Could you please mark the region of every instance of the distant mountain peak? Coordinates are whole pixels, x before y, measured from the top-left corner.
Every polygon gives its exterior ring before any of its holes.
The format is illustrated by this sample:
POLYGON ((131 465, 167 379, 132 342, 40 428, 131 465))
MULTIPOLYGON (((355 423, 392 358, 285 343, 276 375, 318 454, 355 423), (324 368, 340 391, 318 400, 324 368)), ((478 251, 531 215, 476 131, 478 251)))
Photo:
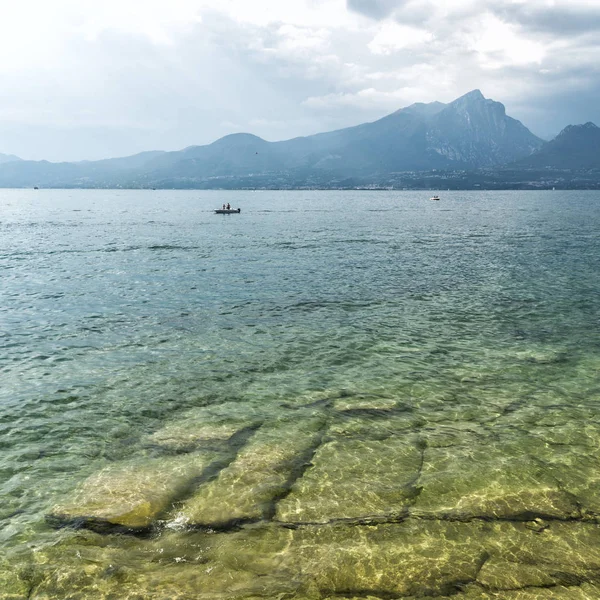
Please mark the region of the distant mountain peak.
POLYGON ((579 135, 589 133, 593 135, 597 133, 600 128, 592 122, 586 122, 585 124, 569 125, 562 130, 555 139, 579 135))
POLYGON ((418 116, 427 117, 435 115, 445 108, 448 105, 437 101, 429 103, 418 102, 401 109, 392 114, 410 113, 418 116))
POLYGON ((433 119, 428 134, 428 141, 432 150, 448 158, 456 164, 461 163, 470 168, 499 165, 529 155, 539 148, 543 142, 529 131, 522 123, 507 116, 504 105, 491 99, 486 99, 478 88, 460 97, 449 104, 433 119))
POLYGON ((491 110, 497 113, 498 118, 503 118, 506 114, 505 106, 501 103, 491 99, 486 98, 479 89, 475 89, 458 98, 447 105, 448 109, 451 110, 467 111, 472 110, 480 111, 491 110))
POLYGON ((469 92, 458 98, 454 102, 456 103, 462 101, 481 101, 486 99, 482 92, 478 89, 474 89, 469 92))
POLYGON ((240 147, 261 146, 269 143, 265 141, 265 140, 253 134, 247 133, 235 133, 224 136, 214 142, 209 146, 217 148, 221 147, 225 148, 240 147))
POLYGON ((223 140, 232 141, 255 141, 264 142, 264 140, 258 136, 254 135, 255 134, 240 132, 242 133, 234 133, 226 135, 216 141, 218 142, 223 140))
POLYGON ((566 126, 554 139, 547 143, 536 153, 524 160, 519 161, 518 165, 530 168, 549 168, 578 170, 583 169, 600 169, 600 128, 590 121, 584 124, 566 126))
POLYGON ((593 123, 594 122, 589 121, 584 124, 578 125, 572 125, 571 127, 575 129, 575 130, 584 131, 591 131, 595 132, 600 128, 593 123))

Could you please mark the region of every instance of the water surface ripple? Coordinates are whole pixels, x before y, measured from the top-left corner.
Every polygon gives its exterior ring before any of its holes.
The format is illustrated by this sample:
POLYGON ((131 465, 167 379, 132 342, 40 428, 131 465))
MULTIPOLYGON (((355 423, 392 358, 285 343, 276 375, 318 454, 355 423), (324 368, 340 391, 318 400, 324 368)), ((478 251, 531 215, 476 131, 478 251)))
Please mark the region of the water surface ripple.
POLYGON ((600 599, 600 193, 594 192, 446 192, 439 203, 428 202, 429 192, 239 192, 0 190, 0 599, 294 599, 357 598, 600 599), (226 202, 243 208, 240 215, 214 215, 212 209, 226 202))

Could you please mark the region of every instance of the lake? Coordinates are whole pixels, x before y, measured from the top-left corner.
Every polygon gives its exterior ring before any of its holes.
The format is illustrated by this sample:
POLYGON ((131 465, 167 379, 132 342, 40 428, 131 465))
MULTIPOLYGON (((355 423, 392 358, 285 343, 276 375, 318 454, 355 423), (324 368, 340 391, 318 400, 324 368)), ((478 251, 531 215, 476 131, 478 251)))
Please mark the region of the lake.
POLYGON ((433 192, 303 191, 0 190, 0 599, 322 599, 331 598, 579 599, 600 598, 600 192, 440 192, 440 202, 428 201, 433 192), (229 201, 241 214, 215 216, 214 209, 229 201))

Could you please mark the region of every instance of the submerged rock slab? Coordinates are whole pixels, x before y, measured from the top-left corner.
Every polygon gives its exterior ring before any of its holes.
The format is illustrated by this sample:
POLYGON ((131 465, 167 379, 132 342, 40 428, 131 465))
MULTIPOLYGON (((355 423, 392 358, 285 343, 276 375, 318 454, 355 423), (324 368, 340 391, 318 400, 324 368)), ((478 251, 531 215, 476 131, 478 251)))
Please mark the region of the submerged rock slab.
POLYGON ((523 564, 516 562, 510 562, 495 558, 486 562, 483 566, 478 576, 477 580, 485 589, 497 591, 517 590, 525 588, 546 588, 558 585, 557 579, 550 574, 546 568, 533 564, 523 564))
MULTIPOLYGON (((437 596, 406 596, 398 597, 398 600, 598 600, 600 596, 600 587, 589 584, 578 586, 567 587, 563 586, 552 586, 548 588, 535 588, 513 591, 490 592, 482 590, 478 585, 468 585, 464 587, 464 591, 457 591, 451 595, 437 596)), ((366 596, 337 596, 325 598, 321 600, 390 600, 386 597, 366 596)), ((294 597, 294 600, 315 600, 314 596, 308 597, 294 597)))
POLYGON ((416 516, 435 518, 467 519, 476 518, 529 520, 537 516, 558 519, 578 518, 581 512, 574 497, 562 489, 556 478, 535 455, 543 451, 543 443, 532 438, 526 439, 521 438, 518 442, 498 442, 470 447, 428 448, 425 454, 422 475, 419 484, 423 489, 410 513, 416 516))
POLYGON ((491 554, 499 560, 517 564, 537 565, 555 574, 569 573, 569 580, 578 579, 582 581, 593 579, 600 579, 600 527, 594 523, 574 522, 552 522, 540 533, 528 529, 527 524, 496 523, 491 526, 491 533, 487 545, 491 554))
POLYGON ((475 521, 468 523, 409 519, 401 523, 360 526, 341 523, 290 528, 262 522, 229 532, 173 531, 166 529, 151 538, 96 533, 84 530, 67 532, 60 542, 27 555, 32 564, 20 566, 32 582, 30 598, 41 600, 250 600, 266 599, 309 600, 391 599, 422 600, 598 600, 600 565, 600 527, 592 523, 555 522, 538 534, 521 523, 475 521))
POLYGON ((485 556, 480 527, 472 524, 428 523, 426 528, 421 522, 406 523, 359 527, 343 524, 289 529, 273 526, 221 536, 211 554, 215 560, 237 571, 249 571, 259 576, 267 576, 275 572, 286 573, 290 579, 296 581, 298 598, 320 598, 353 596, 391 598, 409 596, 433 596, 456 591, 456 584, 474 581, 485 556))
POLYGON ((584 446, 592 449, 596 449, 600 447, 600 425, 596 423, 590 422, 588 416, 579 419, 569 411, 565 411, 563 415, 560 423, 552 424, 545 424, 539 420, 536 424, 528 428, 529 434, 538 437, 551 445, 560 446, 574 446, 579 447, 584 446))
POLYGON ((150 435, 147 439, 147 444, 156 445, 175 451, 179 451, 196 448, 208 442, 221 441, 226 441, 238 432, 245 428, 259 425, 264 418, 264 414, 259 410, 247 405, 236 403, 223 403, 189 410, 161 429, 150 435))
POLYGON ((339 411, 367 411, 371 410, 378 411, 388 411, 397 410, 399 402, 394 398, 366 395, 358 395, 356 396, 347 396, 340 398, 334 400, 333 405, 334 410, 339 411))
POLYGON ((28 600, 31 585, 22 579, 19 573, 6 561, 0 560, 0 600, 28 600))
POLYGON ((241 449, 236 458, 228 467, 221 471, 216 479, 202 486, 182 507, 180 515, 183 519, 193 525, 199 526, 222 527, 235 522, 258 520, 268 516, 273 510, 272 504, 276 498, 286 492, 296 473, 302 471, 313 450, 320 442, 325 419, 316 418, 295 421, 291 420, 271 424, 260 429, 246 446, 241 449))
POLYGON ((284 593, 290 594, 296 587, 282 572, 261 578, 251 571, 237 570, 210 558, 216 535, 196 533, 166 533, 154 539, 139 539, 127 536, 100 536, 87 531, 35 554, 35 564, 30 566, 36 583, 29 598, 39 600, 226 600, 277 597, 284 593))
MULTIPOLYGON (((557 445, 551 444, 539 453, 538 457, 543 463, 548 472, 556 479, 562 489, 566 490, 575 500, 579 506, 583 517, 600 521, 600 458, 598 454, 597 446, 585 445, 557 445)), ((587 441, 582 431, 582 441, 587 441)))
POLYGON ((404 515, 408 505, 416 493, 415 484, 418 479, 422 458, 422 451, 415 443, 394 437, 383 440, 361 440, 353 439, 335 440, 320 446, 312 461, 313 465, 294 485, 290 494, 277 504, 276 520, 287 522, 323 523, 338 519, 356 519, 386 516, 391 517, 404 515))
POLYGON ((445 448, 457 446, 471 447, 478 444, 486 443, 494 438, 491 430, 485 426, 473 421, 457 422, 450 421, 445 423, 441 422, 429 424, 423 424, 419 431, 419 435, 428 448, 445 448))
POLYGON ((478 596, 477 595, 469 596, 469 600, 510 600, 597 600, 600 596, 600 587, 588 584, 584 584, 580 586, 554 586, 547 588, 536 588, 512 591, 485 593, 478 596))
POLYGON ((417 429, 420 423, 418 419, 408 413, 390 416, 386 413, 379 413, 376 418, 372 413, 368 415, 356 416, 352 412, 335 415, 330 425, 327 435, 327 439, 344 438, 371 439, 385 439, 395 435, 409 435, 417 429))
POLYGON ((217 456, 213 453, 197 453, 180 456, 134 461, 109 466, 87 479, 65 502, 54 507, 48 517, 51 522, 62 524, 81 524, 91 527, 107 527, 116 526, 134 530, 148 528, 203 472, 217 456))

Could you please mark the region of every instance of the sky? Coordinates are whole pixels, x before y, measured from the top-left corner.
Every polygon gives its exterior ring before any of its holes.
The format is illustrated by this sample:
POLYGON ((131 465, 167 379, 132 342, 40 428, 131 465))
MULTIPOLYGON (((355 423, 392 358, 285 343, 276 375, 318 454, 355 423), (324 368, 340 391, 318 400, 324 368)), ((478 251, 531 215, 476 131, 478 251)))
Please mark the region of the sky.
POLYGON ((0 27, 0 152, 36 160, 89 160, 128 155, 147 150, 172 150, 211 142, 229 133, 250 132, 272 141, 341 128, 376 119, 415 102, 450 101, 475 88, 506 106, 508 114, 520 120, 536 134, 549 140, 568 124, 600 121, 600 0, 101 0, 2 0, 0 27))

